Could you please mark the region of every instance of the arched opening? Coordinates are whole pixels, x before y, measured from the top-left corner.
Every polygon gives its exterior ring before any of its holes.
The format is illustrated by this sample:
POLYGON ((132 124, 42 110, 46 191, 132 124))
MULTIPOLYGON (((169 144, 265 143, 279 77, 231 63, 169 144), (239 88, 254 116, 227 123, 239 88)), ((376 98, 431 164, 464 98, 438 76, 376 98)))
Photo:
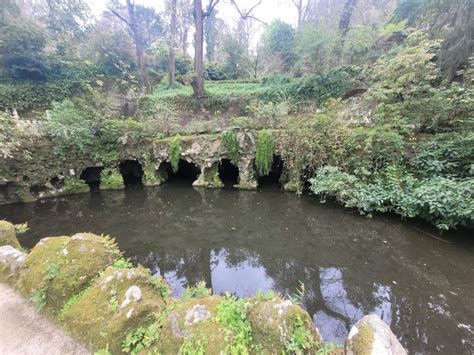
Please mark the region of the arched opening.
POLYGON ((98 191, 100 187, 101 179, 101 172, 103 168, 104 167, 87 167, 81 172, 80 179, 84 181, 89 187, 91 191, 98 191))
POLYGON ((219 177, 226 188, 227 187, 231 187, 238 184, 239 182, 239 170, 237 166, 232 163, 230 159, 222 159, 219 164, 218 169, 219 177))
POLYGON ((172 168, 171 163, 167 162, 162 162, 158 170, 159 174, 168 182, 176 182, 188 184, 192 184, 196 180, 197 180, 202 170, 195 164, 180 158, 177 172, 174 172, 172 168))
POLYGON ((270 171, 268 175, 262 176, 258 178, 258 188, 271 187, 277 187, 282 188, 282 183, 281 179, 283 171, 284 162, 279 155, 274 155, 273 158, 270 171))
POLYGON ((123 180, 125 186, 136 185, 142 185, 143 169, 140 163, 136 160, 127 160, 119 164, 119 171, 122 176, 123 180))

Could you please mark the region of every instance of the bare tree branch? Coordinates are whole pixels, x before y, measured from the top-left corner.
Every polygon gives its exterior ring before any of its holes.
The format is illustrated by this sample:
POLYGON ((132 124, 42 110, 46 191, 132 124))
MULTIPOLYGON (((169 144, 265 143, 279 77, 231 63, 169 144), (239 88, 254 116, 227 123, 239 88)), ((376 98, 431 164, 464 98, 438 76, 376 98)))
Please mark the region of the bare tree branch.
POLYGON ((128 26, 130 26, 130 25, 129 21, 122 16, 117 12, 114 10, 110 8, 108 10, 112 13, 118 18, 122 21, 128 26))
POLYGON ((207 11, 203 11, 203 16, 206 17, 210 16, 210 15, 214 9, 217 4, 218 4, 220 0, 209 0, 209 3, 206 10, 207 11))
POLYGON ((266 23, 252 15, 251 16, 252 11, 262 3, 262 0, 260 0, 248 10, 246 11, 245 12, 240 9, 235 1, 236 0, 231 0, 232 5, 233 5, 239 14, 242 20, 251 19, 261 22, 261 23, 266 25, 266 23))

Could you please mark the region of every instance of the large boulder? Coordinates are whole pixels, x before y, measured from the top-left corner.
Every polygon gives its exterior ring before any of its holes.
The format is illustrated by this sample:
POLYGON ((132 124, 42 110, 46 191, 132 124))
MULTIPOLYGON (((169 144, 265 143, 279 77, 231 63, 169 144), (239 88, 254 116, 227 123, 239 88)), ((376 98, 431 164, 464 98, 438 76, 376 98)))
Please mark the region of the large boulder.
POLYGON ((123 341, 127 335, 139 328, 149 326, 165 307, 165 302, 162 293, 168 286, 161 280, 150 275, 149 270, 142 267, 127 269, 121 269, 110 266, 84 293, 69 300, 58 316, 64 323, 67 329, 94 349, 109 349, 113 354, 121 352, 123 341))
POLYGON ((21 249, 21 247, 19 242, 16 236, 16 232, 15 227, 14 225, 4 220, 0 220, 0 246, 9 245, 17 249, 21 249))
POLYGON ((24 261, 27 255, 26 253, 19 251, 13 247, 9 245, 0 246, 0 282, 11 283, 15 280, 18 270, 24 261))
POLYGON ((223 297, 215 296, 206 296, 208 297, 194 298, 181 302, 177 302, 172 310, 168 315, 162 329, 160 339, 155 349, 151 349, 152 354, 154 350, 164 354, 178 354, 184 345, 188 345, 195 349, 199 348, 206 354, 219 354, 225 350, 227 346, 226 339, 226 329, 215 319, 217 315, 217 309, 223 297))
POLYGON ((352 328, 347 338, 345 347, 347 355, 405 355, 408 354, 392 332, 389 326, 376 315, 367 315, 357 322, 352 328))
POLYGON ((104 270, 114 262, 121 254, 112 239, 88 233, 80 233, 70 237, 60 237, 44 238, 34 247, 21 266, 19 277, 16 286, 23 294, 31 298, 37 307, 41 309, 46 306, 47 310, 54 314, 60 311, 70 297, 82 291, 104 270))
POLYGON ((318 330, 314 325, 311 318, 308 313, 299 306, 294 304, 288 300, 284 300, 278 296, 273 299, 264 301, 255 299, 248 312, 247 317, 252 327, 252 338, 257 347, 261 349, 260 353, 273 354, 285 352, 288 353, 315 353, 320 347, 322 343, 322 338, 318 330))

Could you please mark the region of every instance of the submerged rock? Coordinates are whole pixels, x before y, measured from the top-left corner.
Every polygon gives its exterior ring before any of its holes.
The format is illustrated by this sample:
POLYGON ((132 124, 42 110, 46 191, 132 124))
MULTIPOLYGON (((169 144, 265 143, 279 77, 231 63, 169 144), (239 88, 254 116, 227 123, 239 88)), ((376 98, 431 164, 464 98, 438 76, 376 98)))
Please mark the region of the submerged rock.
POLYGON ((0 246, 9 245, 17 249, 21 248, 20 244, 16 236, 16 232, 15 227, 12 223, 2 220, 0 220, 0 246))
POLYGON ((103 349, 107 348, 113 353, 121 353, 123 341, 128 333, 138 328, 147 326, 153 322, 157 315, 164 311, 165 301, 161 293, 159 285, 166 288, 166 284, 151 276, 149 270, 142 267, 130 269, 121 269, 109 267, 90 287, 81 294, 71 299, 68 305, 63 308, 60 317, 69 331, 95 349, 103 349))
POLYGON ((0 282, 5 282, 9 283, 13 281, 16 277, 16 273, 24 261, 27 255, 26 253, 19 251, 10 245, 0 246, 0 282))
POLYGON ((348 336, 346 343, 346 354, 351 355, 404 355, 408 354, 392 332, 389 326, 376 315, 367 315, 357 322, 352 328, 348 336))
POLYGON ((17 288, 25 295, 32 298, 39 310, 45 306, 53 314, 59 312, 69 298, 83 289, 106 268, 112 264, 121 254, 114 242, 109 237, 103 237, 88 233, 81 233, 70 237, 55 237, 42 239, 32 250, 21 267, 19 278, 16 284, 17 288))
POLYGON ((288 300, 284 300, 278 296, 273 299, 266 301, 255 300, 249 310, 247 317, 252 327, 252 336, 254 341, 261 350, 261 353, 270 354, 285 352, 313 353, 322 345, 322 338, 318 330, 314 325, 308 313, 299 306, 294 304, 288 300))

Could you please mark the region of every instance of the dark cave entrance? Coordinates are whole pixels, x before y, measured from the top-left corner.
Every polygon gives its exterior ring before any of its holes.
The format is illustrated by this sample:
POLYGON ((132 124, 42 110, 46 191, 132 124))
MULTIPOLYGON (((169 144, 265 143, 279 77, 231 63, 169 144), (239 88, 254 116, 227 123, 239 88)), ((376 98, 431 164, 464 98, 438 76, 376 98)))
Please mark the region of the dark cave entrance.
POLYGON ((268 175, 262 176, 258 178, 258 188, 273 187, 277 187, 282 188, 282 182, 281 180, 284 166, 284 162, 279 155, 274 155, 272 160, 271 169, 268 175))
POLYGON ((239 171, 238 167, 234 164, 232 163, 230 159, 223 159, 219 162, 218 169, 219 177, 223 183, 225 187, 233 187, 233 186, 238 184, 239 182, 239 171))
POLYGON ((91 191, 98 191, 100 187, 101 179, 101 172, 103 169, 103 167, 87 167, 81 172, 80 179, 84 181, 89 187, 91 191))
POLYGON ((125 186, 136 185, 142 185, 142 179, 144 174, 143 169, 140 163, 136 160, 127 160, 120 163, 119 168, 120 174, 122 175, 123 181, 125 186))
POLYGON ((179 159, 178 170, 175 174, 172 169, 171 164, 172 163, 166 162, 161 163, 159 170, 162 174, 162 176, 167 177, 167 182, 176 182, 188 184, 188 183, 192 184, 196 180, 197 180, 202 170, 195 164, 187 161, 183 159, 179 159))

